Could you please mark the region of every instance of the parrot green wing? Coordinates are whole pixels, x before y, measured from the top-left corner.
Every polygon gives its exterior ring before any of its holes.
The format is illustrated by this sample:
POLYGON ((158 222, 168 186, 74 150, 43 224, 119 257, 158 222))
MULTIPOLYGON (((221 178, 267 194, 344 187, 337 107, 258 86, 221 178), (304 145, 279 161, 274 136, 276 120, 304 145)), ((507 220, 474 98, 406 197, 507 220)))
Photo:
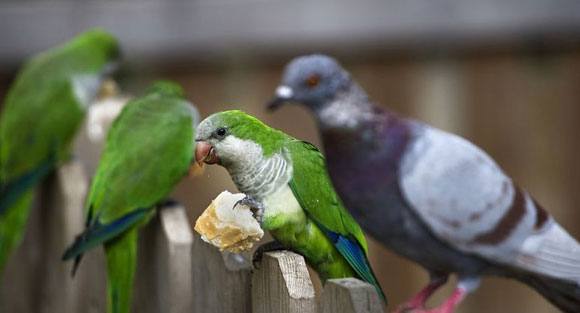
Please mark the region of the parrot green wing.
POLYGON ((71 142, 82 123, 87 106, 96 96, 103 78, 112 73, 119 54, 116 39, 109 33, 99 30, 90 30, 61 45, 33 57, 23 65, 6 94, 0 119, 0 273, 12 250, 18 246, 26 228, 26 223, 34 193, 34 187, 40 182, 61 162, 69 156, 71 142))
POLYGON ((118 54, 116 41, 111 35, 99 30, 84 32, 74 39, 53 49, 37 55, 25 64, 13 82, 6 96, 0 121, 0 186, 2 190, 0 197, 0 212, 5 212, 25 192, 36 184, 58 164, 69 155, 70 143, 82 123, 87 105, 97 94, 102 77, 110 71, 109 65, 113 63, 118 54))
POLYGON ((88 31, 66 43, 36 56, 26 63, 15 79, 6 96, 0 123, 0 162, 3 182, 15 181, 22 175, 29 172, 48 159, 51 153, 56 153, 57 162, 68 156, 69 145, 82 122, 87 107, 99 90, 101 80, 110 70, 110 64, 114 63, 118 53, 115 39, 110 35, 102 31, 88 31))
POLYGON ((154 205, 168 195, 175 185, 187 172, 193 158, 194 150, 194 124, 197 119, 197 115, 190 103, 180 97, 170 96, 157 92, 153 92, 143 98, 130 102, 114 123, 108 135, 104 153, 89 196, 89 205, 96 209, 93 215, 97 217, 101 223, 106 223, 114 220, 137 208, 145 208, 154 205))
POLYGON ((292 140, 285 146, 288 150, 292 159, 293 171, 292 179, 290 185, 295 195, 299 200, 302 207, 307 211, 308 215, 324 226, 325 229, 349 238, 358 242, 365 252, 367 252, 367 244, 363 233, 360 227, 354 220, 342 205, 338 196, 334 191, 332 184, 326 170, 325 160, 323 156, 314 145, 304 141, 292 140))
POLYGON ((194 126, 197 122, 197 113, 191 104, 184 99, 181 88, 168 82, 162 82, 154 85, 144 97, 129 102, 115 121, 107 135, 104 151, 88 198, 87 222, 88 228, 65 254, 67 258, 75 257, 77 266, 83 251, 101 242, 104 244, 107 261, 107 274, 108 311, 114 313, 128 313, 130 309, 133 282, 137 253, 137 229, 151 217, 157 204, 166 197, 185 174, 194 158, 194 126))
POLYGON ((143 97, 130 101, 113 124, 108 132, 103 153, 92 184, 87 203, 87 229, 84 233, 90 233, 94 236, 80 236, 75 243, 65 254, 64 259, 70 259, 132 227, 149 217, 153 207, 166 197, 188 170, 194 156, 194 125, 199 118, 193 106, 179 95, 162 91, 153 90, 143 97))
POLYGON ((4 217, 8 210, 14 207, 14 204, 27 192, 31 190, 33 186, 40 182, 54 168, 55 162, 55 156, 53 152, 47 159, 29 172, 23 174, 17 179, 0 185, 0 217, 4 217))
POLYGON ((323 231, 359 276, 363 280, 373 285, 381 297, 385 299, 384 294, 371 268, 367 258, 368 249, 364 235, 360 227, 346 210, 334 190, 326 170, 325 159, 315 146, 307 142, 292 140, 284 147, 289 151, 292 162, 293 170, 292 178, 289 183, 294 195, 306 213, 323 231))

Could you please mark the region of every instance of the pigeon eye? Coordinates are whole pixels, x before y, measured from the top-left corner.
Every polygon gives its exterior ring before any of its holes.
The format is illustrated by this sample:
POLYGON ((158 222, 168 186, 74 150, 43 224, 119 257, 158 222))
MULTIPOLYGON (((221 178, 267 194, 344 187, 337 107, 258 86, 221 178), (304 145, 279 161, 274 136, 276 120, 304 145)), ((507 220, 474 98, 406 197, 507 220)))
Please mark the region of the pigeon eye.
POLYGON ((216 132, 217 137, 222 138, 226 135, 227 131, 227 129, 223 127, 221 127, 217 129, 216 132))
POLYGON ((317 86, 318 85, 320 81, 320 77, 316 74, 312 74, 314 75, 309 76, 305 82, 306 86, 310 87, 308 88, 313 88, 317 86))

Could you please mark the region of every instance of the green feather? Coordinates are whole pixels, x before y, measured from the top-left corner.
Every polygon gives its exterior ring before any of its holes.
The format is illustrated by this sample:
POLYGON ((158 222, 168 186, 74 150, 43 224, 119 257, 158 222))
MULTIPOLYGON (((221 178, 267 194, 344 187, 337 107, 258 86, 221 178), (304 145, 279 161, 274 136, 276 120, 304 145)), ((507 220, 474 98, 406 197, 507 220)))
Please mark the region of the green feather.
POLYGON ((296 198, 309 217, 330 237, 333 243, 361 279, 373 285, 382 299, 387 300, 378 281, 373 273, 367 258, 368 249, 364 235, 360 227, 346 210, 334 190, 327 172, 324 158, 314 145, 301 141, 293 140, 284 146, 290 152, 293 166, 293 174, 290 185, 296 198))
POLYGON ((307 263, 315 269, 323 282, 330 278, 357 277, 375 286, 378 293, 384 299, 384 295, 367 259, 367 245, 363 232, 359 226, 345 209, 334 190, 327 173, 324 157, 312 144, 297 140, 284 133, 269 127, 257 119, 241 111, 234 110, 216 113, 209 117, 212 121, 206 125, 227 128, 229 136, 234 136, 239 139, 252 141, 260 145, 264 157, 267 158, 276 153, 287 154, 292 165, 292 176, 289 185, 302 210, 302 214, 279 214, 272 216, 265 213, 262 227, 270 232, 274 238, 290 249, 303 255, 307 263))
POLYGON ((171 81, 167 80, 159 80, 152 84, 148 89, 148 93, 156 93, 166 95, 168 96, 185 97, 185 92, 181 86, 171 81))
MULTIPOLYGON (((128 103, 113 123, 107 135, 103 152, 91 186, 87 202, 87 233, 98 234, 93 236, 99 240, 88 241, 77 248, 73 245, 67 254, 68 258, 77 257, 100 241, 104 242, 107 258, 108 276, 109 312, 125 313, 129 311, 131 288, 136 256, 136 230, 147 222, 154 212, 142 208, 151 208, 164 199, 187 172, 194 157, 194 124, 198 119, 197 112, 191 104, 178 94, 162 91, 152 87, 147 94, 128 103)), ((167 81, 164 86, 169 86, 167 81)))
POLYGON ((108 312, 113 313, 126 313, 130 312, 131 300, 132 296, 133 282, 137 260, 137 230, 133 229, 110 241, 105 244, 105 251, 107 263, 107 294, 108 312))
POLYGON ((238 110, 230 110, 214 114, 210 117, 219 125, 228 129, 229 134, 244 140, 250 140, 259 144, 262 148, 264 156, 269 157, 274 153, 279 151, 281 146, 285 144, 291 137, 284 133, 271 128, 264 124, 259 120, 254 117, 249 115, 242 111, 238 110))
POLYGON ((12 249, 17 247, 25 227, 34 187, 56 166, 69 156, 71 143, 84 118, 86 106, 76 95, 83 94, 83 101, 90 101, 96 91, 88 92, 98 88, 99 79, 108 72, 109 66, 118 56, 118 46, 113 36, 101 30, 92 30, 81 34, 72 40, 52 49, 34 56, 24 64, 7 92, 0 121, 0 185, 2 189, 0 193, 0 210, 2 214, 0 221, 2 252, 2 258, 6 258, 12 249), (86 77, 93 77, 92 82, 97 85, 92 88, 83 88, 74 82, 87 81, 86 77))
POLYGON ((1 217, 0 228, 0 277, 2 277, 2 273, 11 253, 19 244, 24 234, 26 227, 26 223, 30 212, 30 208, 33 198, 33 190, 29 190, 25 194, 21 195, 19 199, 5 215, 1 217))
MULTIPOLYGON (((146 223, 153 215, 155 207, 148 208, 138 209, 102 226, 97 219, 91 224, 87 225, 86 229, 76 239, 72 246, 67 249, 63 255, 62 260, 65 261, 75 258, 75 262, 73 267, 72 274, 74 276, 83 254, 87 251, 97 246, 117 237, 140 224, 146 223)), ((87 219, 90 224, 91 219, 87 219)))

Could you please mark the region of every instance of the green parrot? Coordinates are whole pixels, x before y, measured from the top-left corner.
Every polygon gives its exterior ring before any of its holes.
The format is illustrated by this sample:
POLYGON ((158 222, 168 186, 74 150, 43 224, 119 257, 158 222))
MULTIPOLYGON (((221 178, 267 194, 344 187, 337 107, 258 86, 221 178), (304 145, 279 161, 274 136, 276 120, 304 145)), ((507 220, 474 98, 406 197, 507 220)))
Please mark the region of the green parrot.
POLYGON ((98 94, 101 84, 113 71, 118 63, 119 49, 116 39, 110 34, 101 30, 93 30, 82 33, 72 40, 50 50, 36 55, 23 66, 7 93, 0 118, 0 275, 10 254, 20 243, 25 227, 34 193, 35 186, 60 163, 70 156, 71 143, 83 120, 88 106, 98 94))
POLYGON ((86 220, 85 229, 63 255, 63 260, 75 259, 73 276, 83 253, 103 243, 106 255, 108 274, 108 313, 127 313, 130 309, 133 280, 136 265, 138 229, 147 223, 177 183, 187 174, 191 164, 195 165, 194 156, 194 138, 195 124, 199 121, 198 112, 184 97, 184 93, 179 85, 167 81, 159 81, 151 86, 146 94, 127 103, 108 131, 103 152, 91 186, 86 206, 86 220))
POLYGON ((311 144, 297 139, 267 126, 257 119, 241 111, 233 110, 213 114, 200 123, 197 130, 195 154, 198 161, 210 164, 218 164, 226 168, 238 189, 248 196, 240 201, 254 209, 263 229, 269 231, 280 247, 275 244, 266 244, 259 251, 287 248, 304 256, 306 261, 318 274, 322 282, 334 278, 357 277, 373 285, 384 301, 384 295, 367 259, 367 245, 362 230, 345 209, 333 189, 325 167, 325 160, 321 153, 311 144))

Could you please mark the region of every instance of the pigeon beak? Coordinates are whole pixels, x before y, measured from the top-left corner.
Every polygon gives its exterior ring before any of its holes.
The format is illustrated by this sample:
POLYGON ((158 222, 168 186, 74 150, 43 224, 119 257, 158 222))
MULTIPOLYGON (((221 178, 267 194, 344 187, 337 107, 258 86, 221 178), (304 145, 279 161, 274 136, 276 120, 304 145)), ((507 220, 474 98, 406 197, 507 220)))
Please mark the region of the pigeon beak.
POLYGON ((282 85, 277 88, 275 92, 275 98, 268 103, 268 110, 272 111, 275 110, 283 104, 288 101, 292 99, 293 95, 293 91, 290 87, 282 85))
POLYGON ((214 164, 219 162, 219 158, 217 156, 214 149, 209 142, 205 141, 197 141, 195 148, 195 156, 197 164, 201 166, 205 163, 208 164, 214 164))

